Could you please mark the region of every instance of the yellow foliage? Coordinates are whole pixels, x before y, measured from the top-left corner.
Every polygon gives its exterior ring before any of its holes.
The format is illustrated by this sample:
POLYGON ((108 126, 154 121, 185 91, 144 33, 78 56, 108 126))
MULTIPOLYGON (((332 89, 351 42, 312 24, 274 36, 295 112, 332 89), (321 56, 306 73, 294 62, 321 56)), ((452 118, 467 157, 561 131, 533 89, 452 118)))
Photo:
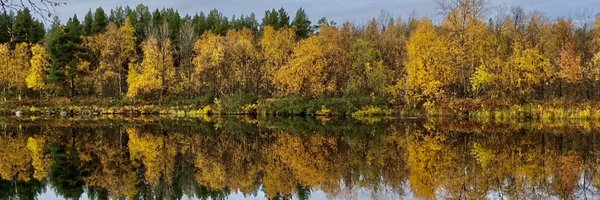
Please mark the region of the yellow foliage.
POLYGON ((559 64, 560 69, 559 73, 559 77, 565 80, 569 83, 577 83, 583 79, 584 73, 584 69, 581 62, 581 56, 577 55, 574 48, 576 48, 571 44, 566 44, 562 49, 560 53, 559 64))
POLYGON ((0 145, 3 148, 0 148, 0 178, 4 180, 12 180, 13 178, 17 178, 17 180, 26 181, 30 180, 31 176, 30 168, 32 159, 30 151, 28 151, 27 146, 27 139, 22 137, 0 137, 0 145))
POLYGON ((256 91, 255 88, 260 79, 260 71, 258 63, 260 55, 254 43, 254 37, 250 29, 245 28, 241 30, 231 30, 227 32, 227 36, 225 38, 225 57, 227 58, 225 61, 229 73, 227 81, 224 81, 221 91, 222 93, 229 94, 237 90, 250 91, 256 91))
POLYGON ((168 87, 169 83, 174 80, 175 75, 175 71, 172 53, 171 41, 167 40, 160 46, 156 38, 151 37, 146 41, 145 41, 142 48, 144 56, 140 66, 130 66, 128 79, 129 89, 127 96, 131 98, 135 97, 140 94, 148 94, 152 92, 159 91, 168 87))
POLYGON ((121 82, 121 78, 125 73, 123 65, 129 62, 135 61, 135 39, 134 30, 128 19, 126 20, 125 25, 120 28, 118 28, 116 24, 112 23, 109 24, 104 32, 85 38, 86 44, 93 52, 97 56, 98 62, 98 66, 95 66, 91 75, 95 77, 94 82, 97 92, 99 93, 103 92, 103 89, 110 86, 114 87, 118 86, 119 92, 122 90, 121 82))
POLYGON ((506 66, 506 67, 502 75, 501 81, 504 81, 505 90, 509 93, 515 93, 521 97, 524 97, 531 93, 535 88, 539 86, 547 79, 551 76, 550 65, 549 59, 543 56, 538 49, 530 48, 523 50, 517 47, 506 66))
POLYGON ((35 44, 31 49, 32 56, 30 62, 31 68, 26 78, 27 87, 36 90, 42 90, 46 88, 46 82, 45 77, 46 73, 48 73, 50 65, 47 54, 43 46, 39 45, 40 44, 35 44))
POLYGON ((195 166, 198 170, 195 176, 198 183, 211 189, 216 190, 221 189, 226 187, 225 182, 225 171, 224 166, 214 160, 208 160, 201 152, 197 152, 196 155, 195 166))
POLYGON ((457 73, 456 69, 448 65, 446 59, 450 59, 448 49, 443 39, 438 35, 432 22, 428 19, 423 19, 419 24, 415 31, 409 39, 408 44, 408 58, 406 66, 407 76, 406 87, 414 92, 412 95, 407 93, 407 98, 417 99, 421 97, 432 98, 439 98, 444 96, 445 92, 444 88, 451 83, 457 73))
POLYGON ((27 143, 27 149, 31 152, 32 160, 32 164, 34 169, 34 173, 33 177, 38 180, 41 181, 47 176, 50 164, 50 159, 46 156, 45 151, 46 140, 43 138, 37 138, 29 137, 27 143))
POLYGON ((488 149, 485 148, 485 147, 478 143, 474 143, 473 146, 472 152, 471 153, 481 165, 484 168, 486 168, 490 162, 494 155, 492 151, 488 149))
POLYGON ((349 73, 349 78, 347 86, 350 91, 357 92, 369 93, 377 95, 381 95, 384 91, 390 81, 391 74, 393 74, 391 70, 384 66, 380 53, 370 42, 364 39, 359 39, 353 42, 351 52, 354 61, 349 73))
POLYGON ((263 75, 266 83, 260 87, 269 87, 269 85, 274 84, 274 76, 279 69, 285 65, 288 61, 295 44, 295 30, 292 28, 284 28, 277 30, 270 26, 265 26, 263 31, 263 35, 260 41, 260 45, 262 50, 262 55, 263 63, 261 69, 263 75))
POLYGON ((600 81, 600 50, 599 52, 595 54, 592 60, 592 64, 591 73, 592 80, 599 81, 600 81))
POLYGON ((194 46, 194 51, 196 55, 193 60, 195 68, 194 67, 193 81, 200 87, 206 87, 212 84, 213 88, 214 87, 219 84, 217 83, 226 77, 223 76, 223 69, 222 63, 224 62, 225 54, 225 47, 223 41, 223 37, 213 33, 209 31, 209 32, 203 34, 200 39, 197 40, 194 46))
POLYGON ((422 135, 422 133, 414 133, 415 137, 409 139, 407 164, 411 174, 409 181, 416 195, 422 198, 433 198, 436 188, 443 184, 445 179, 449 179, 449 177, 442 177, 443 173, 447 171, 453 164, 454 155, 450 154, 449 148, 445 146, 444 141, 447 139, 441 135, 422 135))
POLYGON ((127 18, 124 25, 119 29, 120 37, 120 49, 122 52, 122 56, 127 59, 131 62, 135 61, 136 51, 136 46, 135 41, 136 39, 135 34, 135 30, 130 21, 129 18, 127 18))
POLYGON ((323 26, 319 35, 314 35, 302 41, 294 48, 289 63, 277 71, 274 78, 275 85, 278 89, 280 95, 287 95, 293 93, 305 92, 314 96, 326 93, 331 94, 335 92, 339 89, 337 85, 341 74, 347 71, 345 64, 339 60, 344 58, 341 55, 343 52, 340 45, 341 38, 339 30, 335 27, 323 26))
POLYGON ((486 89, 491 86, 495 84, 495 80, 494 82, 495 77, 485 65, 480 65, 476 70, 472 78, 471 79, 472 90, 477 93, 479 91, 486 89))
POLYGON ((332 114, 332 110, 328 108, 324 105, 323 104, 319 110, 315 112, 315 115, 320 116, 328 116, 332 114))
MULTIPOLYGON (((0 44, 0 69, 8 69, 11 64, 10 65, 11 59, 10 60, 11 57, 10 52, 8 44, 0 44)), ((10 74, 9 75, 9 70, 0 70, 0 86, 4 87, 8 87, 10 74)))
POLYGON ((209 32, 203 34, 201 38, 195 43, 194 48, 196 55, 193 60, 195 68, 193 76, 193 82, 203 90, 213 89, 221 95, 230 95, 239 91, 255 91, 258 81, 260 81, 260 72, 258 67, 259 55, 254 43, 254 37, 250 29, 242 29, 240 30, 229 30, 225 37, 209 32))
POLYGON ((29 46, 27 43, 20 43, 15 46, 15 48, 12 53, 12 56, 10 64, 7 69, 8 73, 9 86, 21 90, 27 88, 26 81, 25 82, 27 76, 30 69, 30 65, 29 46))
POLYGON ((165 177, 167 182, 170 182, 173 174, 175 162, 175 158, 177 151, 173 146, 167 143, 167 139, 162 136, 156 136, 149 134, 141 133, 137 128, 129 128, 127 131, 129 138, 128 146, 131 160, 140 159, 146 168, 145 176, 152 185, 157 185, 162 177, 165 177))
POLYGON ((489 39, 491 34, 488 33, 488 28, 481 18, 480 14, 481 8, 477 1, 467 0, 469 1, 456 1, 457 5, 446 15, 442 24, 440 34, 444 39, 443 46, 448 49, 448 54, 444 55, 447 60, 444 63, 452 69, 456 70, 455 74, 451 74, 447 75, 447 80, 443 82, 446 85, 453 84, 452 91, 446 91, 464 95, 468 95, 473 83, 469 80, 478 66, 480 66, 496 52, 495 48, 489 39))

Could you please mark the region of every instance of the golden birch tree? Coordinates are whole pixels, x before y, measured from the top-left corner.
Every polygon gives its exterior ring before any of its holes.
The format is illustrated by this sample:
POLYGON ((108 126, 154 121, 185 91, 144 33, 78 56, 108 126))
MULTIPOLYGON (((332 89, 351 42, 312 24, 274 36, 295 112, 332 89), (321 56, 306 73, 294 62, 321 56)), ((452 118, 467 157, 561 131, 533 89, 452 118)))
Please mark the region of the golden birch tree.
POLYGON ((46 84, 46 77, 50 67, 50 63, 48 59, 48 56, 43 46, 39 45, 40 44, 35 44, 31 49, 32 56, 30 62, 31 68, 26 78, 27 87, 31 89, 40 91, 46 89, 47 85, 46 84))

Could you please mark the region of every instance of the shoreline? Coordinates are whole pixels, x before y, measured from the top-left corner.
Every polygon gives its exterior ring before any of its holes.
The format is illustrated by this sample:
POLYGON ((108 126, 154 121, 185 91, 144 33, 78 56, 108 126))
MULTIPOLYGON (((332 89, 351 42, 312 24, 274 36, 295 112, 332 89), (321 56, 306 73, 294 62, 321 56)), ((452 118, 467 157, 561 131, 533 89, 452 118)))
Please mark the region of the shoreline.
POLYGON ((449 102, 443 102, 424 106, 420 108, 408 108, 401 106, 378 104, 373 104, 362 102, 358 104, 356 100, 327 98, 319 99, 268 99, 246 104, 234 105, 224 105, 220 100, 213 103, 204 103, 170 104, 151 102, 135 102, 128 105, 110 104, 91 105, 85 100, 59 104, 46 100, 6 101, 0 103, 0 116, 60 116, 64 117, 71 116, 83 117, 112 115, 133 116, 157 115, 179 117, 197 117, 207 115, 235 115, 258 116, 305 116, 328 117, 351 117, 355 118, 370 117, 397 117, 414 118, 447 117, 468 119, 478 121, 534 120, 575 119, 600 120, 600 102, 578 102, 558 100, 532 102, 517 104, 503 102, 499 103, 488 100, 480 100, 466 99, 449 102))

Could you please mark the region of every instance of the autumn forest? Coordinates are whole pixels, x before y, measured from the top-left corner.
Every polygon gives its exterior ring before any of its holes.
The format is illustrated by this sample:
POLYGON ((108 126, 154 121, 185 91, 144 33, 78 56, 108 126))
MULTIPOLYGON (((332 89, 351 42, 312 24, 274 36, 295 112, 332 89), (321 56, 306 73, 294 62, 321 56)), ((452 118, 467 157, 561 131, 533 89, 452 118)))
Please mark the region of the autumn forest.
POLYGON ((223 9, 184 15, 174 8, 152 8, 146 5, 94 8, 79 16, 57 16, 40 9, 54 0, 29 1, 21 0, 18 9, 6 6, 18 1, 0 0, 0 184, 0 199, 300 199, 598 199, 600 195, 600 14, 585 10, 571 18, 557 17, 527 8, 494 5, 486 0, 432 0, 439 14, 426 17, 414 12, 395 17, 385 12, 361 22, 340 22, 308 15, 309 10, 269 9, 260 14, 225 16, 223 9))
POLYGON ((311 22, 303 9, 298 9, 293 16, 283 9, 266 11, 261 21, 255 14, 227 17, 218 11, 181 16, 177 10, 167 8, 153 11, 143 4, 136 7, 116 7, 107 12, 102 8, 91 10, 82 18, 74 16, 64 23, 55 18, 49 29, 27 9, 12 13, 4 12, 0 17, 0 83, 3 101, 16 102, 65 98, 71 101, 75 99, 95 99, 125 102, 129 104, 137 102, 163 103, 177 99, 186 99, 199 104, 235 104, 233 110, 242 110, 258 103, 268 104, 283 99, 324 99, 335 102, 330 104, 352 104, 353 109, 368 105, 387 107, 426 107, 459 100, 491 100, 512 104, 560 99, 571 102, 587 102, 600 100, 600 15, 575 19, 565 18, 550 19, 539 12, 527 12, 518 7, 497 11, 484 1, 468 0, 444 4, 440 9, 444 14, 439 22, 423 17, 394 18, 385 14, 364 24, 339 23, 323 18, 316 23, 311 22))

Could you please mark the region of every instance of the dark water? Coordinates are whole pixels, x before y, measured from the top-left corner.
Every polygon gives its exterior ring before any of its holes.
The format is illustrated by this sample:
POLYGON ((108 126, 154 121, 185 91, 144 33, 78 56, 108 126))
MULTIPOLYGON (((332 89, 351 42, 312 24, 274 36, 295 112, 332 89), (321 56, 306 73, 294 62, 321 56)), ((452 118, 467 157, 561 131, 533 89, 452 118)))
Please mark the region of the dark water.
POLYGON ((148 118, 50 119, 6 118, 0 120, 0 199, 246 199, 521 199, 598 199, 600 179, 600 122, 576 121, 481 123, 464 120, 440 119, 435 120, 367 119, 360 121, 351 119, 281 118, 260 119, 237 117, 222 118, 182 119, 148 118))

